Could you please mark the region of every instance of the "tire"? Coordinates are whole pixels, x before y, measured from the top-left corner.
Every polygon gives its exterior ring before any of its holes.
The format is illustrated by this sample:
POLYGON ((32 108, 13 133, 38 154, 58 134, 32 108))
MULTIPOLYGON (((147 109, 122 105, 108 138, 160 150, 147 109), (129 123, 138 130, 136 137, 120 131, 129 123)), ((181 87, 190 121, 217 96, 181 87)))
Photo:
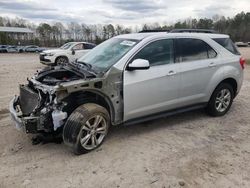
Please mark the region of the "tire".
POLYGON ((99 105, 92 103, 87 103, 80 106, 72 112, 65 124, 63 131, 63 139, 65 144, 71 147, 74 153, 78 155, 82 154, 87 153, 101 146, 106 137, 109 129, 110 123, 110 117, 108 111, 103 107, 99 105), (98 131, 99 128, 99 133, 98 131))
POLYGON ((57 57, 55 63, 55 65, 59 65, 68 63, 68 58, 67 57, 59 56, 61 57, 57 57))
POLYGON ((232 104, 234 97, 234 93, 233 89, 231 85, 227 83, 221 83, 221 84, 217 86, 212 95, 208 104, 206 108, 207 113, 211 116, 216 117, 222 116, 226 114, 230 108, 232 104))

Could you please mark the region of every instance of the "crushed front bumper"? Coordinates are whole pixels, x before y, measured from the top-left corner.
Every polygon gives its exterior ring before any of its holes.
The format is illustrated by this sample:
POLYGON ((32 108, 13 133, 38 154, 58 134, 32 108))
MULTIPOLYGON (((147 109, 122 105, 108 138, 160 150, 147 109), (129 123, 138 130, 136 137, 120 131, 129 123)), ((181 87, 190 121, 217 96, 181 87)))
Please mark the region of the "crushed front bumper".
POLYGON ((23 123, 21 118, 19 118, 20 113, 17 112, 16 107, 16 106, 18 102, 18 97, 16 96, 10 101, 9 106, 9 110, 11 117, 11 118, 15 123, 16 127, 18 130, 22 130, 24 127, 23 123))
POLYGON ((9 107, 9 111, 10 111, 11 118, 14 122, 17 129, 20 130, 21 130, 27 133, 37 133, 37 128, 39 124, 39 118, 37 117, 23 117, 22 113, 20 109, 19 102, 19 98, 20 97, 16 96, 10 101, 9 107))

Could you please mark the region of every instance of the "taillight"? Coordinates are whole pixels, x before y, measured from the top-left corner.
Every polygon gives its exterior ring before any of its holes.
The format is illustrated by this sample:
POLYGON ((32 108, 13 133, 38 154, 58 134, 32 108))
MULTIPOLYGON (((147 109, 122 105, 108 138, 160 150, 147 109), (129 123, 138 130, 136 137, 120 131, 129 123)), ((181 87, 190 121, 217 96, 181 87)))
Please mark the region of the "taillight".
POLYGON ((240 59, 240 64, 243 70, 245 67, 246 61, 242 56, 240 59))

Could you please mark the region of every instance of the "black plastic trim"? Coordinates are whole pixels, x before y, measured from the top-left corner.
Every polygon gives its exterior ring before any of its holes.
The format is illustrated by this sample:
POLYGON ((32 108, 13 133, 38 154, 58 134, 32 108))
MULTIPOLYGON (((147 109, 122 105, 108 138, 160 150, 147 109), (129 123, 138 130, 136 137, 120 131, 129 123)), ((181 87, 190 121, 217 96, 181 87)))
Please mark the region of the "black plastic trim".
POLYGON ((206 103, 199 103, 199 104, 183 107, 172 110, 167 111, 158 113, 157 114, 149 115, 143 117, 137 118, 130 120, 127 121, 122 124, 126 126, 129 125, 141 123, 143 122, 157 119, 171 116, 173 115, 182 113, 199 109, 203 108, 208 104, 206 103))

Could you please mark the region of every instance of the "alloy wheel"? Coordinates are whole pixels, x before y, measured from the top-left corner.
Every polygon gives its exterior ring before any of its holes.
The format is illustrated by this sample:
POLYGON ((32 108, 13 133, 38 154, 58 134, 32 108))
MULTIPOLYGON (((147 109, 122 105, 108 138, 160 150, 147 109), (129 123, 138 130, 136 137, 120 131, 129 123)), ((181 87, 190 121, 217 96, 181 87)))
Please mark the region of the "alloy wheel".
POLYGON ((80 139, 81 146, 87 150, 91 150, 99 146, 102 142, 107 133, 107 122, 105 118, 101 115, 96 115, 87 120, 85 124, 86 125, 83 125, 81 130, 80 139))
POLYGON ((222 112, 226 111, 229 105, 230 105, 231 99, 231 93, 229 89, 223 89, 217 94, 215 102, 215 107, 218 112, 222 112))

